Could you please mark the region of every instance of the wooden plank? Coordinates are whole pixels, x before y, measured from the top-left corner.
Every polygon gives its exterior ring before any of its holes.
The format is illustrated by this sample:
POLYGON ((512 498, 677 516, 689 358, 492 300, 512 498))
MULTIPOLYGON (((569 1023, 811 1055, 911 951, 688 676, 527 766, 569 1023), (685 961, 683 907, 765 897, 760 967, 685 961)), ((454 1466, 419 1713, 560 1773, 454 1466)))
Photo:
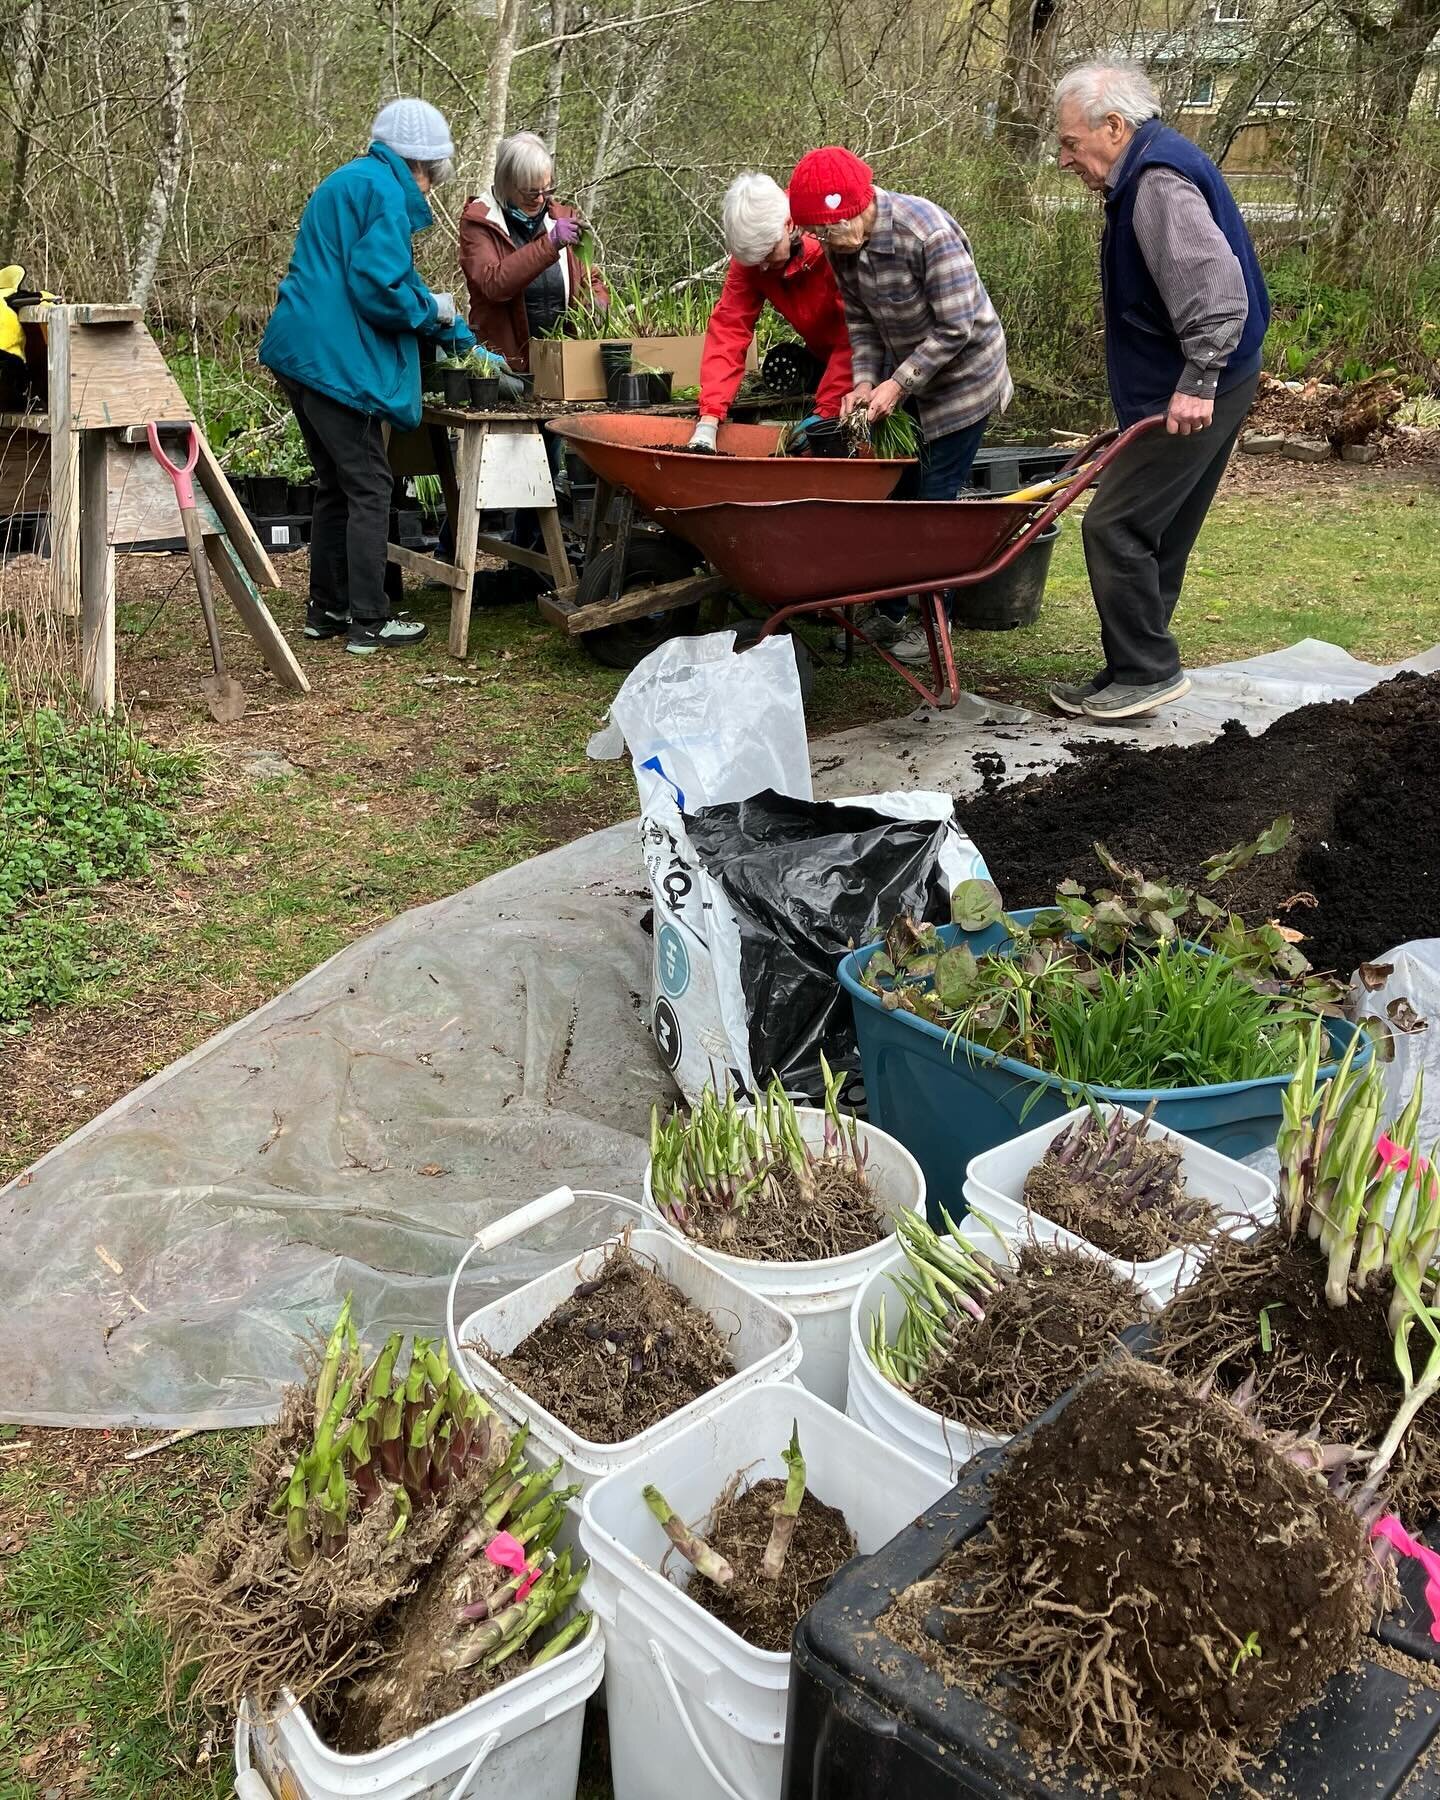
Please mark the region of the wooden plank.
POLYGON ((452 517, 455 568, 461 579, 453 586, 448 647, 452 656, 463 658, 467 652, 479 519, 479 484, 487 427, 482 423, 478 429, 467 429, 461 437, 457 507, 452 517))
POLYGON ((71 386, 71 344, 70 320, 61 308, 51 318, 48 331, 49 376, 51 400, 51 526, 53 591, 57 608, 63 616, 79 617, 81 613, 80 492, 79 437, 72 427, 70 404, 71 386))
POLYGON ((81 674, 93 710, 111 714, 115 704, 115 559, 108 528, 109 515, 107 473, 109 444, 106 435, 92 433, 80 439, 80 470, 81 674))
POLYGON ((538 605, 542 614, 574 636, 611 625, 705 601, 727 590, 729 585, 723 577, 716 575, 686 577, 678 581, 626 590, 617 601, 605 600, 578 606, 559 595, 541 596, 538 605))
MULTIPOLYGON (((52 339, 59 317, 66 319, 71 345, 70 403, 75 428, 87 429, 142 425, 151 420, 192 420, 192 413, 157 344, 142 324, 126 321, 100 327, 75 318, 76 308, 55 308, 49 321, 52 339)), ((54 406, 55 386, 52 378, 51 399, 54 406)))
POLYGON ((505 540, 486 534, 477 534, 476 542, 478 551, 497 557, 507 562, 550 578, 553 572, 548 558, 539 551, 519 547, 505 540))
POLYGON ((553 586, 558 589, 568 584, 572 579, 570 565, 557 508, 553 506, 538 509, 542 535, 549 562, 549 572, 553 586))
POLYGON ((392 543, 387 545, 387 559, 408 573, 444 587, 457 588, 463 586, 466 576, 453 565, 437 557, 392 543))
POLYGON ((297 694, 308 694, 310 685, 290 646, 246 572, 229 540, 223 536, 205 539, 205 546, 211 565, 234 605, 242 622, 261 652, 267 666, 284 687, 297 694))
POLYGON ((222 470, 203 432, 200 439, 196 478, 197 485, 208 497, 231 545, 247 574, 259 587, 275 589, 280 586, 278 575, 265 549, 255 534, 245 513, 222 470))
POLYGON ((57 310, 63 310, 78 323, 92 325, 139 324, 143 317, 143 310, 138 306, 122 303, 73 303, 60 308, 53 305, 33 305, 20 308, 18 315, 23 322, 46 324, 57 310))
MULTIPOLYGON (((123 444, 108 434, 96 434, 97 441, 107 445, 108 542, 116 546, 183 537, 183 529, 171 479, 155 463, 148 449, 123 444)), ((196 498, 202 529, 207 535, 219 535, 223 528, 209 497, 197 491, 196 498)))
POLYGON ((51 423, 48 415, 40 413, 22 413, 0 412, 0 431, 33 433, 48 435, 51 429, 51 423))

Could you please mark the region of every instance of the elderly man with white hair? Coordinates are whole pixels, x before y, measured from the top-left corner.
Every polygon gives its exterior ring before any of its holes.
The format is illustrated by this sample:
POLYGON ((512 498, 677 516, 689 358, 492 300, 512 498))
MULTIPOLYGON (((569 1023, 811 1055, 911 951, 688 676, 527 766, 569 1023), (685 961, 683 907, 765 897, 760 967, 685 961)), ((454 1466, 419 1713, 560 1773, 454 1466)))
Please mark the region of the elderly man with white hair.
POLYGON ((746 171, 735 178, 726 193, 723 212, 724 242, 731 259, 720 296, 708 323, 701 365, 699 419, 689 447, 702 451, 715 451, 718 430, 740 386, 758 320, 767 302, 791 325, 822 369, 815 399, 820 417, 836 417, 851 384, 851 352, 843 305, 831 267, 819 240, 795 228, 786 194, 769 175, 746 171))
POLYGON ((1190 690, 1171 627, 1188 560, 1257 387, 1270 303, 1256 253, 1236 203, 1215 163, 1180 133, 1163 124, 1156 90, 1141 70, 1099 61, 1074 69, 1059 82, 1055 97, 1059 163, 1105 200, 1101 266, 1109 386, 1118 422, 1125 428, 1150 415, 1165 414, 1167 431, 1145 433, 1105 471, 1081 531, 1105 656, 1104 667, 1084 683, 1055 683, 1049 693, 1058 710, 1099 720, 1126 720, 1151 713, 1190 690))

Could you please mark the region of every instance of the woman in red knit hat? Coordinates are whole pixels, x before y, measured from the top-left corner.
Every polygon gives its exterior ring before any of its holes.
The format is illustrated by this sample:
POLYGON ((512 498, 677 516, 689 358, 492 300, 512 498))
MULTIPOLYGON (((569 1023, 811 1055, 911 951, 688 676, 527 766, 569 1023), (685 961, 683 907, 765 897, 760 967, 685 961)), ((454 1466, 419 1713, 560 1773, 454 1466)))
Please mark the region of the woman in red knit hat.
POLYGON ((820 367, 815 409, 821 417, 836 417, 853 384, 845 313, 827 257, 817 240, 794 229, 785 193, 769 175, 749 171, 734 178, 725 196, 723 218, 725 244, 731 258, 722 291, 708 323, 700 371, 699 420, 689 445, 692 450, 715 451, 718 427, 738 391, 757 322, 768 301, 797 332, 820 367))
MULTIPOLYGON (((923 441, 917 473, 897 490, 897 497, 953 500, 964 485, 990 416, 1005 409, 1012 395, 1003 329, 977 271, 967 236, 951 215, 927 200, 876 188, 869 165, 845 147, 829 146, 808 152, 794 168, 789 187, 791 217, 825 244, 844 304, 852 352, 854 385, 842 406, 842 416, 863 405, 874 422, 904 404, 916 415, 923 441)), ((926 634, 916 626, 894 646, 894 655, 921 664, 930 658, 926 634)))

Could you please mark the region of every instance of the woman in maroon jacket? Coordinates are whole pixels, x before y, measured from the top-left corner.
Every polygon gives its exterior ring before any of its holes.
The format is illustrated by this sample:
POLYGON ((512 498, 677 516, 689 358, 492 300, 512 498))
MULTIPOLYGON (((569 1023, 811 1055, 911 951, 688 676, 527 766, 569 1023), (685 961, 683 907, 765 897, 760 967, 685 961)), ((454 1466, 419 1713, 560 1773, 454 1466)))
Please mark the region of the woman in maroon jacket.
POLYGON ((555 203, 553 158, 535 133, 521 132, 503 140, 498 150, 493 194, 469 199, 460 220, 460 256, 470 295, 469 322, 479 342, 505 356, 514 371, 528 372, 531 338, 550 333, 573 306, 602 311, 609 305, 609 293, 598 275, 583 268, 575 252, 582 226, 572 207, 555 203))
POLYGON ((835 417, 851 385, 851 354, 843 307, 832 271, 819 241, 794 229, 786 195, 768 175, 750 172, 736 177, 727 192, 724 205, 724 237, 731 259, 722 291, 708 324, 701 366, 699 422, 689 444, 692 449, 714 451, 718 427, 738 391, 758 319, 767 301, 787 320, 822 367, 815 407, 820 416, 835 417))

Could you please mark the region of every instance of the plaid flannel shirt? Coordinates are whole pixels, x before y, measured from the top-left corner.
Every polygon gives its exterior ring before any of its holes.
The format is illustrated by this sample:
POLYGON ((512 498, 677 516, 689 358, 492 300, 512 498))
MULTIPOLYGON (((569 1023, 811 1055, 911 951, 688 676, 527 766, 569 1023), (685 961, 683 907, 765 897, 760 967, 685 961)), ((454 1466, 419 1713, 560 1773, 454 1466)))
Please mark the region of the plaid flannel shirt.
POLYGON ((856 385, 893 377, 912 399, 926 441, 966 428, 1007 406, 1014 390, 1007 367, 1005 333, 978 274, 966 234, 949 214, 926 200, 876 189, 877 217, 869 240, 857 256, 835 255, 833 265, 845 307, 856 385))

